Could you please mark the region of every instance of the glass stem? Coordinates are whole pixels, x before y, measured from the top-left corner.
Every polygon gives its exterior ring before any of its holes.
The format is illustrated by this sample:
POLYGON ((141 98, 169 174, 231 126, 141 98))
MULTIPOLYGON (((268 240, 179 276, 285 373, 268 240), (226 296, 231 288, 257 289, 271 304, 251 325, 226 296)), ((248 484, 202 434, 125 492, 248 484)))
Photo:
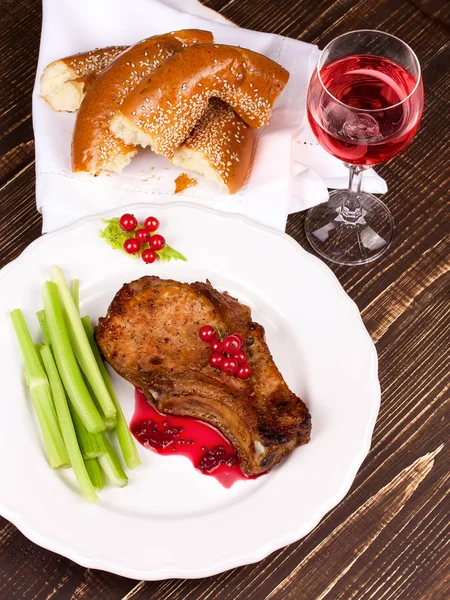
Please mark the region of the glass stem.
POLYGON ((366 166, 362 166, 347 164, 346 165, 349 169, 349 173, 348 194, 346 199, 343 203, 341 209, 341 215, 346 221, 353 222, 357 221, 362 215, 362 211, 359 197, 361 186, 363 173, 367 168, 366 166))

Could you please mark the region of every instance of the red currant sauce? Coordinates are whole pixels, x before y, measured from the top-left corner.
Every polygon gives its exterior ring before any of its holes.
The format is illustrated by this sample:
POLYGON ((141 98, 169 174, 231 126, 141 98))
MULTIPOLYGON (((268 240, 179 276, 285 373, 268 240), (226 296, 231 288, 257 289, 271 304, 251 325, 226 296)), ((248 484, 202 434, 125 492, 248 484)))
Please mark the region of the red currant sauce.
POLYGON ((216 429, 205 423, 190 417, 181 417, 162 414, 148 402, 141 390, 135 389, 135 410, 130 425, 130 429, 135 438, 144 446, 162 455, 180 455, 189 458, 195 468, 203 474, 212 476, 226 488, 230 488, 236 481, 241 480, 252 479, 243 474, 240 467, 238 455, 228 440, 216 429))

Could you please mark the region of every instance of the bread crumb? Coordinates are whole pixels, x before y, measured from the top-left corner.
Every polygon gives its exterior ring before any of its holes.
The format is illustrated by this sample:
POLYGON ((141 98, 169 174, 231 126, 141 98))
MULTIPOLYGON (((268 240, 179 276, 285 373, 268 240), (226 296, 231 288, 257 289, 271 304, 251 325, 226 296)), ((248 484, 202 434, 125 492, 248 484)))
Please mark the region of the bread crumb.
POLYGON ((197 180, 190 177, 185 173, 181 173, 175 180, 175 194, 179 193, 183 191, 188 188, 195 186, 198 182, 197 180))

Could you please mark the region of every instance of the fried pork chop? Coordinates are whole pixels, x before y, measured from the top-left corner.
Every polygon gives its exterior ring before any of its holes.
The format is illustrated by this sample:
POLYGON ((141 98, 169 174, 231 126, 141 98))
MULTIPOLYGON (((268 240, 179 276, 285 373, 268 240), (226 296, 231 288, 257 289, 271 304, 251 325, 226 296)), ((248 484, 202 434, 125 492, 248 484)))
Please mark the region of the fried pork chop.
POLYGON ((250 309, 226 293, 220 293, 208 283, 185 284, 152 276, 147 276, 123 286, 113 300, 105 317, 100 318, 96 333, 97 342, 107 362, 123 377, 142 390, 148 400, 161 412, 175 415, 195 417, 216 427, 228 438, 240 457, 242 471, 247 475, 257 475, 271 468, 296 447, 309 441, 311 429, 310 415, 303 401, 290 391, 274 362, 266 343, 263 327, 252 321, 250 309), (252 374, 247 380, 242 380, 209 366, 210 347, 199 338, 199 329, 206 324, 213 325, 223 337, 233 333, 241 333, 252 374))

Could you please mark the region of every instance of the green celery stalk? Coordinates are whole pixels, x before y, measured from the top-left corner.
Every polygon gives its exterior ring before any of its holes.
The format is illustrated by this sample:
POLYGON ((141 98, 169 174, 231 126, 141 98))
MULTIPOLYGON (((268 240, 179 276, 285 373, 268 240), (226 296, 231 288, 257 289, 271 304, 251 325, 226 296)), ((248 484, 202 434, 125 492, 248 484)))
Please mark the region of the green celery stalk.
POLYGON ((100 433, 92 433, 87 430, 77 412, 72 406, 69 406, 75 430, 82 455, 84 460, 97 458, 104 451, 101 441, 100 433))
POLYGON ((111 430, 115 428, 117 421, 115 417, 106 418, 98 401, 86 377, 84 377, 85 382, 91 396, 94 402, 104 421, 106 431, 107 430, 111 430))
POLYGON ((58 288, 55 283, 48 281, 44 285, 42 291, 45 313, 51 340, 53 352, 60 375, 69 398, 87 430, 93 433, 102 432, 105 428, 103 420, 92 399, 85 384, 71 345, 63 314, 58 292, 58 288))
POLYGON ((49 331, 44 308, 36 313, 37 318, 39 322, 43 336, 44 341, 47 345, 51 346, 51 342, 50 333, 49 331))
POLYGON ((118 457, 105 433, 101 434, 105 448, 105 452, 97 459, 110 482, 117 487, 122 487, 126 486, 128 482, 128 478, 122 466, 118 457))
POLYGON ((58 422, 56 413, 51 394, 50 386, 38 353, 34 345, 21 309, 15 309, 10 314, 13 325, 25 363, 25 370, 27 383, 40 426, 49 464, 53 468, 64 466, 70 466, 70 460, 58 422))
POLYGON ((80 280, 76 278, 73 282, 72 287, 72 298, 78 313, 79 315, 79 296, 80 280))
POLYGON ((92 388, 106 418, 116 418, 116 408, 110 396, 93 354, 70 290, 62 271, 58 266, 54 265, 51 268, 51 274, 53 281, 57 284, 62 306, 65 312, 71 343, 78 361, 92 388))
POLYGON ((110 378, 109 374, 103 361, 98 347, 94 338, 94 331, 89 317, 87 315, 81 319, 95 358, 111 397, 115 405, 117 413, 117 421, 115 430, 127 468, 132 469, 142 464, 132 436, 122 410, 110 378))
POLYGON ((101 491, 104 486, 104 480, 100 465, 96 459, 90 459, 85 461, 86 469, 88 473, 93 486, 97 491, 101 491))
POLYGON ((71 414, 62 382, 49 345, 43 345, 40 350, 40 353, 49 379, 53 397, 59 421, 63 436, 73 469, 83 494, 88 501, 92 502, 96 502, 98 498, 87 471, 78 442, 71 414))
MULTIPOLYGON (((42 361, 40 353, 40 349, 43 344, 35 344, 35 346, 36 352, 39 358, 41 365, 45 372, 45 370, 44 365, 42 361)), ((27 384, 28 386, 28 382, 26 368, 25 371, 27 384)), ((55 411, 55 416, 56 414, 56 409, 55 411)))

